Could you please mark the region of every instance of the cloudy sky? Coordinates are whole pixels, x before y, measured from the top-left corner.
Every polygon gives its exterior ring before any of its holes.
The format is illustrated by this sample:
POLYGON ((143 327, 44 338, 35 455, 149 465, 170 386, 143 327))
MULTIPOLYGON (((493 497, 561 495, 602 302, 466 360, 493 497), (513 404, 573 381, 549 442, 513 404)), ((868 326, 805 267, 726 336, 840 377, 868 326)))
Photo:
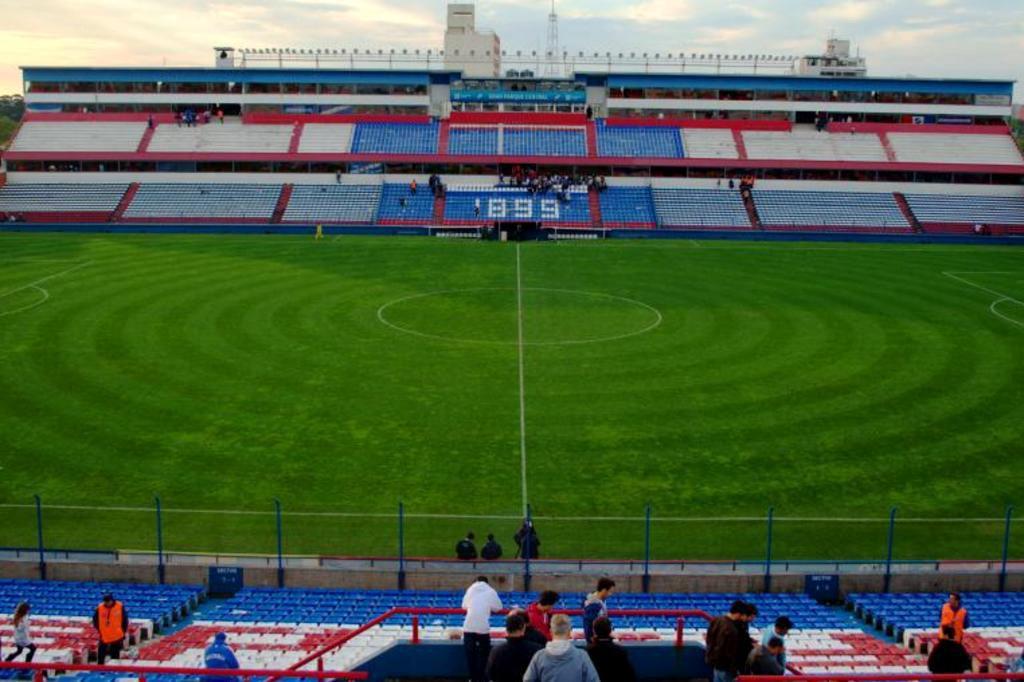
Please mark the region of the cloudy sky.
MULTIPOLYGON (((830 30, 853 40, 866 57, 873 75, 966 76, 1020 80, 1015 100, 1024 100, 1024 0, 558 0, 562 46, 571 50, 800 53, 819 52, 830 30)), ((16 0, 0 0, 3 22, 0 26, 0 93, 22 91, 18 65, 212 65, 212 46, 285 47, 439 47, 444 28, 444 0, 16 0)), ((497 30, 506 49, 540 50, 544 47, 548 2, 544 0, 478 0, 478 26, 497 30)))

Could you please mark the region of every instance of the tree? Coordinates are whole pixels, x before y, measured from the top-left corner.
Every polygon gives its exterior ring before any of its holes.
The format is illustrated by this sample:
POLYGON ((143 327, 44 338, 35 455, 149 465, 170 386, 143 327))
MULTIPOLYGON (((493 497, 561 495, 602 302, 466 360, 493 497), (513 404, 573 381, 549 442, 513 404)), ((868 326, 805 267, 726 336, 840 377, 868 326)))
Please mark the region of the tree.
POLYGON ((6 118, 15 121, 19 121, 24 113, 24 101, 21 95, 8 95, 0 96, 0 118, 6 118))

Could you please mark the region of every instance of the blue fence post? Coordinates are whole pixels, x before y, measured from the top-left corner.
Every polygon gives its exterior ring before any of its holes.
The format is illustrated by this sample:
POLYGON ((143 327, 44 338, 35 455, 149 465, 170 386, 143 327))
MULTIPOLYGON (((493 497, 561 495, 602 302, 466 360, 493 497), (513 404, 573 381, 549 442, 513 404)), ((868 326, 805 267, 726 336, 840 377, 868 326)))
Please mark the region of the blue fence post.
POLYGON ((528 593, 531 589, 532 578, 530 565, 532 550, 532 541, 533 533, 529 532, 532 528, 532 517, 531 506, 527 503, 526 512, 527 532, 523 541, 524 555, 524 591, 528 593))
POLYGON ((398 590, 406 590, 406 578, 404 552, 404 504, 399 501, 398 512, 398 556, 399 560, 398 581, 398 590))
POLYGON ((283 538, 281 502, 276 498, 274 499, 276 522, 277 558, 277 580, 279 589, 285 587, 285 574, 283 558, 283 538))
POLYGON ((41 499, 37 493, 34 497, 36 512, 37 530, 38 564, 40 579, 45 581, 47 578, 47 568, 45 560, 42 508, 41 499))
POLYGON ((772 560, 773 538, 774 507, 770 507, 768 511, 767 520, 766 553, 764 581, 764 586, 763 591, 767 593, 771 591, 771 586, 772 578, 771 574, 772 560))
POLYGON ((645 509, 645 527, 644 572, 642 580, 642 591, 649 594, 651 581, 650 568, 651 546, 651 523, 652 509, 649 503, 645 509))
POLYGON ((890 513, 887 543, 887 555, 884 582, 884 592, 889 594, 891 585, 891 569, 893 556, 895 527, 897 508, 892 506, 890 513))
POLYGON ((1011 504, 1006 510, 1004 535, 1003 542, 1001 568, 999 578, 999 592, 1005 591, 1006 580, 1007 576, 1007 568, 1011 531, 1012 517, 1014 508, 1011 504))
POLYGON ((161 585, 165 584, 165 569, 163 547, 162 518, 162 508, 160 496, 155 496, 156 526, 157 549, 158 559, 158 581, 161 585))

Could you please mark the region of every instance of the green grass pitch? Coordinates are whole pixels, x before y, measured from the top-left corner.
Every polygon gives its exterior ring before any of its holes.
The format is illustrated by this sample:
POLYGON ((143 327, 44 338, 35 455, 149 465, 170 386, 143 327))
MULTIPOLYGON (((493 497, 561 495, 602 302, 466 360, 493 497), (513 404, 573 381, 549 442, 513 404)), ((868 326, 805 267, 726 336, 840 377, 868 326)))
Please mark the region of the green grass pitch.
MULTIPOLYGON (((520 398, 525 406, 525 480, 546 557, 642 558, 645 504, 653 505, 652 548, 654 559, 757 559, 764 555, 765 522, 752 519, 775 507, 775 558, 879 558, 884 556, 888 509, 897 505, 896 558, 999 558, 1005 505, 1024 502, 1024 249, 910 245, 635 242, 494 244, 450 240, 249 236, 0 235, 0 546, 34 545, 33 493, 51 507, 44 510, 46 543, 56 548, 151 549, 155 546, 154 495, 162 497, 167 550, 273 552, 273 497, 284 505, 284 551, 294 554, 367 555, 397 552, 395 510, 404 501, 408 553, 447 557, 464 531, 495 532, 509 550, 523 503, 520 398), (229 509, 258 513, 228 515, 201 511, 229 509)), ((1011 555, 1024 559, 1024 529, 1014 531, 1011 555)))

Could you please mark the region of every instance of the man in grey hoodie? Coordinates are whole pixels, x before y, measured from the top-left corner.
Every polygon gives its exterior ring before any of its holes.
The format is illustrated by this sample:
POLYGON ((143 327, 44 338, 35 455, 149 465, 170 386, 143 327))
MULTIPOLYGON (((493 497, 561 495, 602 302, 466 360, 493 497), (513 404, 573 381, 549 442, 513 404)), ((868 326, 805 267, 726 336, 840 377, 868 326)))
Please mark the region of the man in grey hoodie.
POLYGON ((570 618, 562 613, 552 617, 551 624, 552 641, 548 642, 546 648, 534 654, 522 682, 600 682, 597 672, 587 653, 582 649, 575 647, 572 641, 572 626, 570 618))

